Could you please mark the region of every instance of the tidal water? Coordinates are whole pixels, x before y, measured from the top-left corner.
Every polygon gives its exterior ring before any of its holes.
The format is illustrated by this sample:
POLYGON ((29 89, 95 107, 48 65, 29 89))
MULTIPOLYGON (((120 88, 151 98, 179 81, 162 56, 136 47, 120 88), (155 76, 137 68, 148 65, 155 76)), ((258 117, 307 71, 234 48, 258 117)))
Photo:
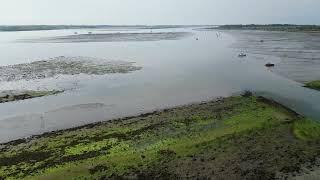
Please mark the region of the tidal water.
POLYGON ((247 49, 248 57, 244 58, 237 58, 242 49, 233 47, 239 41, 238 34, 230 32, 221 32, 219 38, 215 31, 197 31, 192 28, 153 29, 151 33, 180 32, 189 34, 178 38, 162 38, 152 39, 150 29, 129 29, 118 29, 63 30, 51 31, 13 32, 0 32, 0 66, 53 58, 58 56, 75 57, 79 56, 106 59, 111 61, 116 60, 134 62, 143 69, 125 74, 89 75, 82 74, 73 76, 71 75, 37 80, 6 82, 0 82, 0 90, 24 89, 35 90, 67 89, 62 94, 9 103, 0 104, 0 143, 19 138, 55 130, 69 128, 90 123, 128 116, 189 103, 198 102, 231 95, 246 90, 253 91, 282 103, 298 112, 320 120, 320 92, 304 88, 301 83, 280 74, 274 73, 263 65, 269 61, 277 61, 278 57, 271 54, 251 54, 247 49), (89 32, 93 34, 124 33, 137 33, 137 38, 141 37, 141 33, 148 33, 148 38, 136 40, 130 36, 128 41, 107 40, 101 41, 70 42, 69 40, 56 42, 49 41, 33 42, 32 39, 51 39, 57 37, 67 37, 76 33, 81 35, 89 32))
POLYGON ((230 35, 231 34, 237 37, 237 42, 232 45, 235 48, 241 49, 249 52, 253 55, 266 55, 264 56, 267 60, 270 56, 277 58, 268 60, 273 62, 277 65, 271 70, 278 74, 287 78, 292 79, 298 82, 306 82, 320 79, 320 33, 316 33, 286 32, 255 31, 230 31, 230 35))

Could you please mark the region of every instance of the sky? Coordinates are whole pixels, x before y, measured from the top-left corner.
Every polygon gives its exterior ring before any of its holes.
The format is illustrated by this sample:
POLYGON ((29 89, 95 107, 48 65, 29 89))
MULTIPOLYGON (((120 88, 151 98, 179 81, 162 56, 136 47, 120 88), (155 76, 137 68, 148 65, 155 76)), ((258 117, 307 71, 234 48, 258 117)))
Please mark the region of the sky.
POLYGON ((320 0, 1 0, 0 11, 0 25, 19 25, 42 24, 62 24, 75 25, 88 24, 93 25, 97 24, 112 25, 174 25, 178 24, 183 25, 198 25, 243 24, 264 24, 277 23, 300 24, 320 24, 320 0))

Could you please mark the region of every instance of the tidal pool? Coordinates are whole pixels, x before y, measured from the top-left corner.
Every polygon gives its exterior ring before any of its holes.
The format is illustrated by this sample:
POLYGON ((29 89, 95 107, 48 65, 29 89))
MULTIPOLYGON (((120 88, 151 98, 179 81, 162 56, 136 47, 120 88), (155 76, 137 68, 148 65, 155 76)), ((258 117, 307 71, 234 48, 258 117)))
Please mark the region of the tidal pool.
MULTIPOLYGON (((70 57, 90 57, 115 61, 137 62, 134 65, 143 69, 124 74, 110 74, 98 75, 94 74, 60 75, 40 79, 5 81, 0 81, 0 90, 19 90, 23 89, 38 90, 65 89, 65 92, 57 95, 38 98, 23 101, 0 104, 0 141, 3 142, 44 132, 73 127, 94 122, 134 115, 159 109, 231 95, 246 90, 250 90, 274 99, 300 113, 307 115, 316 119, 320 119, 320 92, 302 87, 301 83, 276 74, 264 66, 266 61, 277 61, 277 57, 269 54, 263 55, 250 54, 248 49, 248 58, 238 58, 238 53, 243 50, 233 48, 234 44, 238 42, 237 35, 222 31, 218 38, 215 31, 195 31, 191 28, 172 28, 168 29, 153 29, 153 33, 174 32, 184 32, 190 35, 179 38, 137 41, 85 42, 67 42, 53 43, 49 41, 36 43, 28 42, 20 42, 21 39, 35 39, 60 37, 73 35, 75 30, 36 31, 30 32, 0 32, 0 48, 5 50, 0 55, 0 65, 5 66, 43 60, 61 56, 70 57)), ((124 29, 100 31, 92 29, 88 30, 76 30, 80 34, 116 33, 120 32, 131 33, 150 33, 149 29, 124 29)))

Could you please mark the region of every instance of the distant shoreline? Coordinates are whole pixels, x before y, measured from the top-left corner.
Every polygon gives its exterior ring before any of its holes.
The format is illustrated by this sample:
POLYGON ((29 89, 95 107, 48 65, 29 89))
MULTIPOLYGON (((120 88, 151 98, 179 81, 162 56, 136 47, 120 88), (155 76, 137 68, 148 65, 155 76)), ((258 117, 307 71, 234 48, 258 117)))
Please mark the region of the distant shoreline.
POLYGON ((33 31, 52 30, 75 29, 94 29, 113 28, 121 28, 123 27, 130 28, 151 29, 156 29, 173 28, 190 27, 194 27, 207 26, 205 25, 0 25, 0 32, 6 32, 25 31, 33 31))
POLYGON ((247 25, 225 25, 219 26, 216 28, 207 28, 210 29, 231 30, 254 30, 273 31, 277 31, 296 32, 320 32, 320 25, 304 25, 286 24, 270 24, 262 25, 254 24, 251 24, 247 25))
POLYGON ((0 32, 5 32, 28 31, 35 31, 52 30, 75 29, 92 29, 115 28, 124 28, 122 27, 128 28, 151 29, 162 29, 173 28, 194 27, 202 27, 202 29, 210 29, 233 30, 255 30, 278 31, 287 31, 298 32, 302 31, 313 32, 320 32, 320 25, 308 25, 286 24, 227 24, 225 25, 0 25, 0 32))

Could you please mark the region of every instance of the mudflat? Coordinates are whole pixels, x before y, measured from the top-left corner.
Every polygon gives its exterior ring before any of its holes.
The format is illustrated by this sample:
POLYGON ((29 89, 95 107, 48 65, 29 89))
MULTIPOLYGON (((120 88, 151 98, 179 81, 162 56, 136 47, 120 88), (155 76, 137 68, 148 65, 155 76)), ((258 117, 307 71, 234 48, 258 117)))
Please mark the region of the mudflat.
POLYGON ((118 61, 110 61, 103 59, 87 57, 70 57, 60 56, 44 60, 36 61, 29 63, 24 63, 5 66, 0 66, 0 81, 8 81, 29 80, 50 78, 55 77, 59 75, 76 75, 80 74, 95 75, 100 75, 118 73, 127 73, 141 69, 141 67, 133 66, 134 62, 118 61))
POLYGON ((306 168, 310 169, 315 166, 320 153, 320 125, 315 121, 308 119, 273 101, 247 93, 246 95, 219 99, 197 104, 192 104, 136 116, 88 125, 72 129, 59 131, 10 142, 1 145, 0 162, 0 179, 69 179, 73 178, 88 179, 117 179, 121 178, 146 179, 176 179, 197 178, 204 179, 208 178, 229 179, 247 179, 258 177, 263 179, 282 178, 291 178, 303 175, 306 168))
POLYGON ((43 43, 43 42, 50 43, 71 43, 92 42, 125 42, 146 41, 152 41, 173 40, 177 40, 190 36, 194 35, 193 34, 189 32, 158 32, 154 33, 150 32, 152 33, 112 33, 98 34, 100 33, 92 34, 87 34, 71 35, 54 37, 35 39, 23 39, 18 41, 18 42, 22 42, 43 43))

